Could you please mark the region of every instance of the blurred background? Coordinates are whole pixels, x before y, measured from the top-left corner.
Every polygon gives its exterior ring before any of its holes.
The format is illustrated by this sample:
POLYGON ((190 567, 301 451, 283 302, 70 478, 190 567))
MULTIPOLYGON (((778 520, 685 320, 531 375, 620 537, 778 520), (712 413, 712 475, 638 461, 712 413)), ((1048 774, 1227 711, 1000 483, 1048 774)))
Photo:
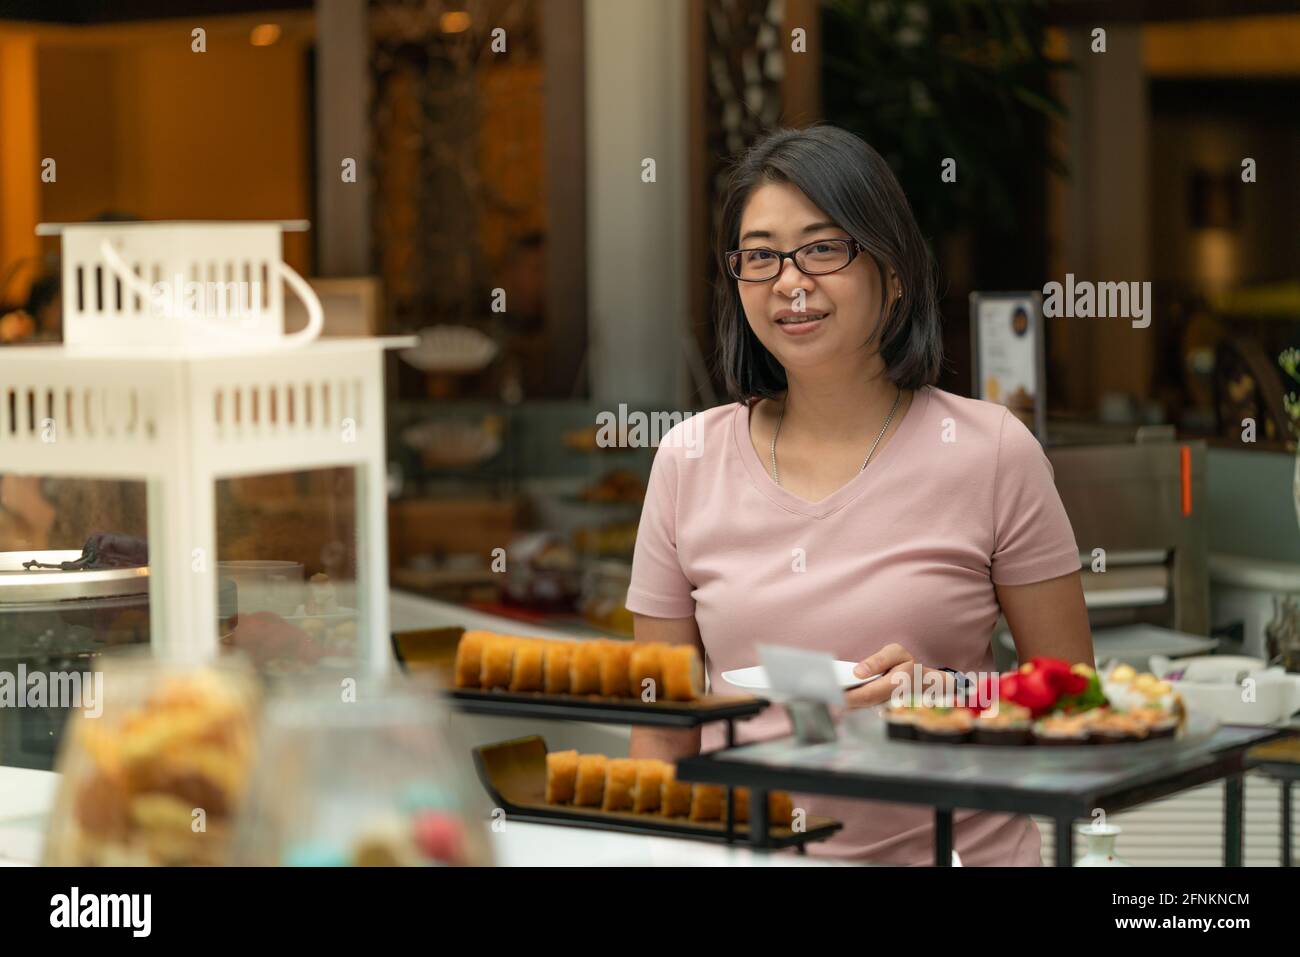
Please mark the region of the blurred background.
MULTIPOLYGON (((388 360, 390 575, 394 588, 497 614, 614 634, 631 633, 622 603, 652 446, 647 442, 598 443, 599 414, 697 411, 727 400, 713 365, 711 238, 724 163, 770 126, 834 122, 872 142, 896 170, 939 262, 947 355, 941 387, 972 395, 970 293, 1037 289, 1066 277, 1153 283, 1152 325, 1059 317, 1045 321, 1045 389, 1053 463, 1085 559, 1100 543, 1129 574, 1105 579, 1123 599, 1089 601, 1099 621, 1150 623, 1262 650, 1277 596, 1300 591, 1293 362, 1285 352, 1300 343, 1300 12, 1282 0, 1215 2, 780 0, 147 0, 121 3, 0 2, 0 335, 7 344, 59 339, 58 239, 37 237, 36 223, 115 219, 309 219, 312 229, 287 235, 285 257, 322 295, 329 335, 420 333, 421 347, 388 360), (492 549, 511 547, 507 574, 491 570, 492 549), (942 157, 957 159, 957 182, 940 180, 942 157), (1242 182, 1243 159, 1254 159, 1255 182, 1242 182)), ((221 490, 223 560, 275 557, 346 578, 352 532, 350 476, 325 472, 227 481, 221 490)), ((0 522, 6 548, 78 548, 92 528, 144 534, 142 489, 73 490, 9 477, 0 522)))

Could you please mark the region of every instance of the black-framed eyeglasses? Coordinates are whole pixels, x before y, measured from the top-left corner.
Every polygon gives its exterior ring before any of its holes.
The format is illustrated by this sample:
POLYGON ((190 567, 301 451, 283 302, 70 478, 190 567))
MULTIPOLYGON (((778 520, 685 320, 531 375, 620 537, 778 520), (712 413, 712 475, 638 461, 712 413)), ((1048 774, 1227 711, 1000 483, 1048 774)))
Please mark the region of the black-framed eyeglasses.
POLYGON ((769 281, 779 275, 786 259, 792 260, 800 271, 807 275, 824 275, 838 271, 848 266, 865 247, 853 239, 823 239, 806 244, 791 251, 783 252, 765 248, 748 248, 728 252, 725 258, 728 270, 732 277, 740 281, 755 282, 769 281))

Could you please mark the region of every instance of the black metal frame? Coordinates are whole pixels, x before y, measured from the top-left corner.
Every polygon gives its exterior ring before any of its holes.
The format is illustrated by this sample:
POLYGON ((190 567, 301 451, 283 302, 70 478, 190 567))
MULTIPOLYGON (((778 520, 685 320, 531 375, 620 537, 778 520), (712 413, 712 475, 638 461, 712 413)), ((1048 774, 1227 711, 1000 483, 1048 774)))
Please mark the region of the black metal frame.
MULTIPOLYGON (((760 713, 771 703, 762 698, 747 698, 730 705, 704 711, 687 703, 626 701, 570 696, 568 700, 557 700, 557 696, 542 697, 532 693, 516 693, 470 689, 457 689, 444 692, 450 704, 462 713, 555 720, 572 720, 611 724, 689 729, 720 720, 726 725, 726 751, 736 747, 735 723, 760 713)), ((774 842, 769 834, 768 807, 768 789, 750 788, 749 845, 757 850, 793 846, 799 854, 806 854, 806 842, 829 836, 830 831, 816 833, 796 841, 774 842)), ((727 812, 722 841, 729 845, 737 843, 734 822, 734 785, 725 785, 726 789, 727 812)), ((647 833, 651 832, 633 827, 611 827, 605 824, 576 822, 572 819, 560 820, 558 816, 546 822, 647 833)), ((516 808, 516 819, 541 820, 541 816, 516 808)), ((480 777, 486 780, 480 765, 480 777)))
MULTIPOLYGON (((1242 866, 1244 837, 1244 773, 1254 767, 1283 781, 1283 856, 1289 867, 1291 847, 1290 782, 1300 778, 1300 765, 1248 760, 1247 752, 1263 742, 1287 735, 1287 729, 1253 728, 1254 737, 1206 754, 1202 762, 1162 777, 1147 764, 1111 789, 1073 792, 1038 791, 1011 783, 999 786, 919 783, 913 778, 759 764, 725 759, 736 748, 735 722, 758 714, 770 704, 765 699, 751 698, 705 712, 686 703, 626 701, 572 696, 567 700, 522 693, 460 689, 446 692, 451 704, 464 713, 688 729, 721 720, 726 724, 726 749, 676 762, 679 779, 720 784, 727 788, 727 826, 719 839, 728 845, 738 843, 734 825, 734 787, 750 788, 749 845, 758 850, 793 845, 804 855, 806 841, 828 836, 819 834, 797 842, 774 842, 769 835, 767 793, 777 789, 834 796, 933 806, 935 814, 935 866, 951 866, 954 844, 953 811, 958 808, 1047 816, 1054 820, 1054 861, 1057 866, 1073 866, 1073 823, 1099 807, 1111 814, 1218 780, 1224 780, 1224 865, 1242 866)), ((515 809, 515 819, 674 836, 665 829, 619 827, 515 809)))
POLYGON ((1293 858, 1292 788, 1295 781, 1300 780, 1300 763, 1283 762, 1264 760, 1250 760, 1248 764, 1252 770, 1256 770, 1278 781, 1280 785, 1281 795, 1281 842, 1280 863, 1282 867, 1294 867, 1293 858))
MULTIPOLYGON (((734 819, 733 789, 727 788, 728 804, 726 826, 716 831, 693 823, 682 823, 675 819, 640 816, 636 819, 622 820, 584 816, 581 812, 558 807, 551 810, 521 806, 507 800, 493 785, 484 763, 481 748, 475 748, 473 754, 476 768, 481 782, 496 806, 502 809, 510 820, 686 839, 731 845, 738 842, 734 819)), ((806 844, 827 838, 843 827, 839 822, 781 836, 770 835, 765 791, 762 795, 761 808, 756 800, 759 795, 755 791, 755 800, 751 800, 750 821, 741 827, 748 831, 748 843, 755 848, 777 849, 794 848, 799 855, 806 855, 806 844)))
MULTIPOLYGON (((1010 783, 999 786, 918 782, 913 778, 769 765, 728 759, 722 751, 679 761, 678 779, 765 789, 779 789, 832 796, 932 806, 935 810, 935 866, 950 866, 953 846, 953 811, 957 808, 1047 816, 1055 821, 1055 865, 1073 866, 1073 823, 1099 807, 1111 814, 1224 778, 1224 865, 1234 867, 1242 865, 1244 825, 1243 776, 1248 767, 1246 754, 1251 748, 1286 732, 1262 727, 1258 736, 1207 754, 1202 762, 1164 777, 1148 765, 1134 772, 1130 782, 1120 781, 1115 788, 1068 793, 1035 790, 1010 783)), ((924 745, 928 747, 963 747, 959 745, 924 745)))
POLYGON ((550 720, 570 720, 612 724, 689 729, 717 721, 726 721, 728 725, 728 748, 734 741, 733 722, 755 716, 770 705, 766 699, 748 698, 704 710, 687 702, 642 702, 634 698, 624 701, 599 697, 547 695, 531 692, 486 691, 478 689, 455 689, 445 693, 456 708, 466 713, 550 720))

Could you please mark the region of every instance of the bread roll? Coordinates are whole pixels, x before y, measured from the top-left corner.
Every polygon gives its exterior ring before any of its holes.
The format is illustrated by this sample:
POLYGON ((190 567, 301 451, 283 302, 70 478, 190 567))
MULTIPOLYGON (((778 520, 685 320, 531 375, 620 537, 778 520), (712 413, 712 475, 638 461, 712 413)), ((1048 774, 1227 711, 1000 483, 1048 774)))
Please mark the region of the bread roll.
POLYGON ((703 670, 697 650, 693 645, 670 645, 661 654, 663 674, 663 686, 661 700, 678 701, 692 701, 699 697, 703 690, 703 670))
POLYGON ((618 811, 631 810, 633 806, 632 790, 637 778, 637 763, 633 758, 609 759, 606 769, 606 779, 602 805, 602 809, 608 811, 618 811))
POLYGON ((513 660, 516 645, 521 640, 512 636, 492 635, 486 639, 483 646, 480 676, 480 686, 485 689, 500 688, 507 688, 510 683, 513 660))
POLYGON ((543 672, 543 690, 549 694, 564 694, 570 691, 570 670, 575 643, 570 641, 552 640, 544 643, 543 672))
POLYGON ((551 804, 567 804, 574 800, 579 756, 576 749, 556 752, 548 752, 546 756, 546 780, 545 801, 551 804))
POLYGON ((768 794, 769 822, 774 827, 788 828, 792 827, 793 806, 792 799, 789 793, 782 791, 773 791, 768 794))
POLYGON ((633 646, 629 662, 629 688, 631 697, 641 699, 646 693, 646 687, 644 683, 647 679, 651 681, 649 701, 657 701, 663 696, 663 672, 661 658, 662 652, 667 646, 661 643, 638 643, 633 646))
MULTIPOLYGON (((742 787, 735 787, 733 791, 733 805, 736 823, 747 823, 749 819, 749 789, 742 787)), ((726 802, 724 793, 724 819, 726 810, 726 802)))
POLYGON ((599 694, 601 690, 601 662, 604 654, 600 641, 588 641, 575 642, 570 667, 570 694, 599 694))
POLYGON ((661 792, 660 813, 666 817, 678 817, 685 816, 689 813, 691 805, 691 793, 692 789, 690 784, 676 781, 676 766, 670 766, 664 774, 661 792))
POLYGON ((633 648, 630 642, 607 641, 602 643, 600 664, 601 694, 608 697, 627 698, 631 696, 628 667, 633 648))
POLYGON ((537 639, 520 640, 516 645, 509 688, 510 691, 541 691, 543 687, 543 667, 544 643, 537 639))
POLYGON ((574 804, 578 806, 600 807, 603 798, 608 760, 605 755, 580 755, 578 759, 575 786, 574 804))
POLYGON ((637 761, 637 774, 632 794, 633 800, 633 811, 639 813, 653 813, 660 808, 662 793, 662 786, 665 775, 673 766, 667 762, 654 759, 642 759, 637 761))
POLYGON ((458 642, 454 670, 454 686, 458 688, 479 688, 481 678, 481 655, 486 640, 494 636, 491 632, 476 631, 465 631, 458 642))
POLYGON ((689 819, 694 822, 721 820, 723 816, 725 793, 723 788, 717 785, 696 783, 692 786, 689 819))

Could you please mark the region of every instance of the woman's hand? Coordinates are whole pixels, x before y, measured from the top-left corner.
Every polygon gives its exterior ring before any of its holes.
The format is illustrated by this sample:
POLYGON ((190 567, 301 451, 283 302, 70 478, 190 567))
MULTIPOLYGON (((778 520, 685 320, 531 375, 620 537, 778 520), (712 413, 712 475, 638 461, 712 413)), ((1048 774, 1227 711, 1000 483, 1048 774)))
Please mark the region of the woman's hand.
POLYGON ((942 688, 944 694, 955 690, 956 683, 955 676, 948 672, 924 666, 915 661, 910 651, 896 643, 887 645, 858 664, 853 671, 859 678, 881 673, 880 678, 846 692, 845 703, 848 708, 874 707, 888 702, 897 690, 900 696, 909 696, 929 687, 942 688), (914 680, 922 684, 918 687, 913 687, 914 680))

